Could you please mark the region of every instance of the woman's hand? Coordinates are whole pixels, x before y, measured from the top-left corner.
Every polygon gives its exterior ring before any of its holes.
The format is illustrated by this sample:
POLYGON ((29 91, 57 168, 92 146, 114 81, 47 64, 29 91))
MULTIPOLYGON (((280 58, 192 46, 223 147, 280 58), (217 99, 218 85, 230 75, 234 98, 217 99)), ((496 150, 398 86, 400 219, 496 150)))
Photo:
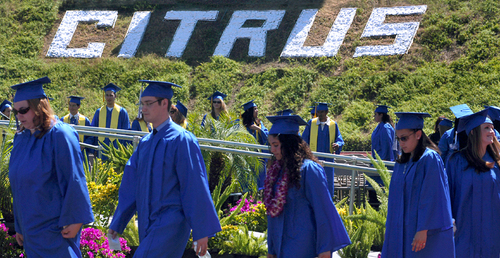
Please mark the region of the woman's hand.
POLYGON ((63 238, 74 238, 78 233, 80 229, 83 224, 81 223, 75 223, 77 224, 72 224, 65 227, 61 232, 63 238))
POLYGON ((15 237, 17 242, 19 245, 19 246, 23 246, 24 239, 22 234, 16 232, 16 233, 15 237))
POLYGON ((268 252, 267 257, 268 258, 277 258, 277 256, 275 255, 269 254, 268 252))
POLYGON ((421 230, 423 231, 418 231, 415 235, 412 244, 412 251, 418 252, 419 251, 425 248, 426 244, 427 236, 427 230, 421 230))
POLYGON ((206 253, 208 245, 208 237, 204 237, 204 238, 197 240, 196 239, 197 245, 196 247, 195 246, 193 242, 193 248, 194 248, 197 248, 193 251, 199 256, 204 256, 206 253))
POLYGON ((116 238, 118 234, 119 233, 111 229, 109 229, 108 232, 112 237, 112 239, 116 239, 116 238))
POLYGON ((325 251, 327 252, 320 253, 318 257, 319 258, 331 258, 332 256, 331 252, 329 251, 325 251))

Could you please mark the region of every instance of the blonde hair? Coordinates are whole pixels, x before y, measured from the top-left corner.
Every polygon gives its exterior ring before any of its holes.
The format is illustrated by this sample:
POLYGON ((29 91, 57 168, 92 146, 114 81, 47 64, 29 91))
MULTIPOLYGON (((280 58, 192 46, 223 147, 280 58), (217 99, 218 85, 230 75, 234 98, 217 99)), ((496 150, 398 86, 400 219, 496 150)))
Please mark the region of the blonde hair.
MULTIPOLYGON (((221 101, 221 109, 220 114, 224 113, 226 115, 228 114, 225 103, 222 99, 220 99, 221 101)), ((216 117, 213 103, 213 99, 212 98, 211 105, 211 116, 215 119, 217 119, 217 117, 216 117)))

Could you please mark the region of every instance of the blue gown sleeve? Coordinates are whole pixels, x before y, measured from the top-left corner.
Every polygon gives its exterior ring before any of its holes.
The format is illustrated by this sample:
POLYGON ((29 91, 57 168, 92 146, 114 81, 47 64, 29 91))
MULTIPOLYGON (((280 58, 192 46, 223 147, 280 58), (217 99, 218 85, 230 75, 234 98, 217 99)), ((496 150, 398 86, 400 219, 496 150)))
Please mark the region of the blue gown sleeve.
POLYGON ((447 229, 451 227, 451 210, 447 175, 446 175, 441 157, 436 152, 432 151, 427 155, 422 156, 424 169, 417 172, 424 172, 425 174, 420 191, 418 206, 417 227, 417 232, 423 230, 447 229))
POLYGON ((201 124, 201 126, 204 126, 205 124, 207 114, 206 113, 203 117, 201 124))
POLYGON ((334 205, 328 190, 326 176, 323 168, 315 162, 309 162, 305 167, 304 165, 305 191, 307 200, 310 202, 314 214, 317 232, 316 233, 317 238, 316 249, 316 253, 318 254, 328 251, 334 252, 339 249, 351 244, 349 237, 334 205))
POLYGON ((139 148, 137 148, 132 155, 128 162, 127 162, 123 173, 122 180, 119 191, 119 198, 117 207, 113 216, 113 219, 109 227, 111 229, 121 234, 137 210, 136 203, 135 189, 137 188, 137 184, 138 180, 136 175, 137 167, 137 160, 139 156, 139 148))
POLYGON ((310 135, 311 121, 313 120, 309 120, 307 123, 305 130, 303 132, 302 137, 304 141, 308 144, 310 144, 310 135))
POLYGON ((259 133, 259 138, 258 140, 261 145, 267 145, 268 141, 268 136, 269 132, 267 128, 265 127, 263 123, 261 123, 261 133, 259 133))
MULTIPOLYGON (((99 110, 101 109, 98 109, 95 113, 92 120, 90 124, 90 126, 97 127, 99 126, 99 110)), ((84 141, 85 143, 93 145, 97 145, 97 137, 93 136, 87 136, 86 140, 85 138, 84 141)))
POLYGON ((448 140, 449 137, 451 137, 450 135, 451 131, 449 131, 454 129, 449 129, 451 130, 446 131, 440 139, 438 146, 439 149, 441 153, 441 156, 444 162, 446 162, 445 158, 447 157, 449 149, 448 140))
MULTIPOLYGON (((374 138, 375 139, 372 143, 373 149, 377 151, 378 155, 384 160, 391 160, 391 153, 393 152, 392 148, 393 138, 392 131, 384 127, 382 127, 380 131, 379 129, 374 138)), ((373 152, 372 156, 375 157, 373 152)))
POLYGON ((82 156, 79 145, 78 136, 75 130, 63 123, 54 133, 53 145, 54 147, 53 151, 55 168, 58 180, 59 187, 63 200, 61 206, 61 214, 59 218, 58 226, 63 227, 71 224, 80 223, 86 224, 93 221, 93 215, 87 186, 83 169, 82 156))
POLYGON ((222 231, 209 190, 207 176, 203 157, 196 138, 189 131, 184 131, 180 137, 177 151, 175 154, 167 153, 166 156, 175 158, 175 164, 181 195, 181 201, 183 210, 187 220, 192 229, 193 240, 198 240, 202 238, 214 236, 217 232, 222 231))
POLYGON ((122 107, 120 111, 119 119, 119 123, 118 128, 119 129, 129 130, 130 128, 130 122, 127 110, 126 109, 122 107))
POLYGON ((339 148, 336 152, 335 150, 335 154, 340 154, 343 146, 344 146, 344 142, 338 127, 338 123, 335 123, 336 129, 336 135, 335 144, 336 142, 339 146, 339 148))

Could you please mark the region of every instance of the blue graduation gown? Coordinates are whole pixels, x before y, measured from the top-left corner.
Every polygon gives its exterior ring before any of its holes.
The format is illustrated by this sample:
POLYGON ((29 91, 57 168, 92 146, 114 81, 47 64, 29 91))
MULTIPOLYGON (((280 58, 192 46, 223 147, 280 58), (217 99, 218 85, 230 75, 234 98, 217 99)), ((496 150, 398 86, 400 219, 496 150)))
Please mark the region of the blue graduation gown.
MULTIPOLYGON (((119 115, 117 129, 121 129, 128 130, 130 129, 130 125, 128 113, 124 107, 121 107, 119 115)), ((101 109, 100 107, 95 113, 93 119, 90 126, 99 127, 99 117, 101 109)), ((111 122, 111 118, 112 110, 110 111, 106 108, 107 113, 106 120, 106 128, 110 128, 111 122)), ((84 142, 86 143, 98 146, 98 137, 90 137, 84 142)), ((104 143, 109 146, 110 142, 111 142, 109 138, 105 138, 104 143)), ((127 141, 123 140, 119 140, 123 145, 127 144, 127 141)), ((103 160, 107 160, 107 157, 103 155, 102 158, 103 160)), ((116 143, 114 146, 117 147, 116 143)))
POLYGON ((119 191, 119 202, 113 218, 110 228, 121 233, 137 210, 140 242, 134 257, 181 257, 185 248, 191 229, 194 240, 212 236, 221 229, 220 225, 209 190, 204 161, 197 140, 194 135, 173 122, 170 121, 154 135, 151 133, 142 138, 137 148, 127 163, 125 168, 121 185, 119 191))
MULTIPOLYGON (((279 258, 300 257, 316 257, 321 253, 327 251, 333 252, 346 246, 351 244, 349 237, 333 203, 328 189, 323 167, 313 161, 306 159, 301 168, 300 188, 289 186, 284 209, 280 215, 274 218, 268 215, 268 253, 275 255, 279 258)), ((276 191, 276 184, 274 188, 276 191)))
MULTIPOLYGON (((256 131, 252 130, 247 127, 247 131, 257 140, 259 144, 263 145, 267 145, 268 143, 268 136, 269 132, 267 128, 265 127, 263 123, 261 123, 261 131, 257 135, 256 131)), ((260 159, 263 166, 259 172, 259 176, 257 182, 257 186, 259 190, 262 190, 264 186, 264 183, 266 175, 266 169, 267 159, 260 159)), ((265 150, 264 150, 261 151, 267 153, 269 152, 265 150)))
POLYGON ((372 156, 375 157, 375 150, 379 156, 380 156, 382 160, 391 161, 395 160, 393 148, 393 145, 395 134, 394 128, 388 123, 384 123, 380 122, 377 126, 373 132, 371 138, 372 146, 371 150, 372 152, 372 156))
POLYGON ((455 257, 454 250, 453 233, 448 181, 440 155, 431 149, 426 149, 421 158, 416 162, 410 161, 404 164, 396 163, 390 185, 388 209, 386 224, 385 239, 382 251, 382 257, 390 258, 399 257, 436 257, 440 258, 455 257), (428 229, 426 247, 418 252, 413 252, 411 245, 416 232, 428 229))
MULTIPOLYGON (((140 125, 139 120, 134 120, 132 123, 130 130, 141 131, 142 131, 142 129, 140 125)), ((149 132, 153 131, 152 130, 152 129, 149 124, 149 123, 147 124, 149 132)))
MULTIPOLYGON (((329 129, 326 124, 322 130, 321 125, 318 125, 317 153, 318 152, 330 153, 330 144, 329 129)), ((334 193, 334 167, 324 167, 327 179, 328 185, 328 189, 332 197, 334 193)), ((336 123, 335 143, 339 144, 339 149, 334 153, 339 155, 344 144, 341 134, 338 127, 338 123, 336 123)), ((312 120, 313 119, 309 120, 305 129, 301 137, 310 145, 310 136, 311 124, 312 120)), ((324 160, 330 162, 334 162, 333 159, 319 157, 320 160, 324 160)))
POLYGON ((445 164, 447 160, 452 153, 457 150, 458 146, 458 138, 457 140, 456 147, 453 145, 455 136, 455 129, 453 128, 448 130, 442 135, 438 145, 439 151, 440 149, 442 159, 445 164))
MULTIPOLYGON (((78 123, 78 120, 75 118, 71 118, 70 120, 70 124, 76 125, 80 125, 78 123)), ((91 124, 90 120, 86 117, 84 115, 85 119, 85 126, 90 126, 91 124)), ((93 150, 89 148, 85 148, 84 150, 85 150, 87 154, 92 153, 93 153, 93 150)), ((84 136, 84 142, 89 141, 88 139, 92 136, 84 136)), ((64 122, 64 117, 60 118, 61 123, 62 122, 64 122)), ((80 113, 79 116, 81 115, 80 113)))
POLYGON ((52 128, 40 140, 35 137, 39 132, 32 135, 29 130, 25 130, 21 133, 15 135, 9 167, 9 177, 13 194, 15 222, 15 230, 24 236, 24 248, 28 257, 32 258, 61 257, 82 257, 79 248, 80 234, 70 240, 62 237, 61 232, 64 226, 77 223, 87 224, 93 221, 93 217, 88 190, 83 170, 82 156, 76 131, 67 124, 57 121, 52 128))
MULTIPOLYGON (((452 209, 452 214, 456 224, 457 230, 455 234, 455 245, 457 257, 500 257, 500 170, 497 164, 487 172, 477 173, 474 168, 468 166, 468 162, 460 152, 458 152, 451 156, 446 166, 446 170, 449 176, 450 194, 452 209)), ((482 160, 494 162, 487 152, 482 160)))

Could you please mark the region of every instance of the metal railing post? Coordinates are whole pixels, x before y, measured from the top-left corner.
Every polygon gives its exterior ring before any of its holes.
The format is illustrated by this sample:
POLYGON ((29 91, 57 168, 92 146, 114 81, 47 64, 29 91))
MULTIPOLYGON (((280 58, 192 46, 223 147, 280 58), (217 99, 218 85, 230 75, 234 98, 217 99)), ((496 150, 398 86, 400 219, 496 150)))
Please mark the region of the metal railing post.
MULTIPOLYGON (((353 169, 352 171, 351 178, 350 195, 349 208, 349 215, 352 215, 353 213, 354 206, 355 188, 355 179, 357 174, 357 170, 353 169)), ((356 166, 356 158, 354 158, 354 164, 352 165, 356 166)))

